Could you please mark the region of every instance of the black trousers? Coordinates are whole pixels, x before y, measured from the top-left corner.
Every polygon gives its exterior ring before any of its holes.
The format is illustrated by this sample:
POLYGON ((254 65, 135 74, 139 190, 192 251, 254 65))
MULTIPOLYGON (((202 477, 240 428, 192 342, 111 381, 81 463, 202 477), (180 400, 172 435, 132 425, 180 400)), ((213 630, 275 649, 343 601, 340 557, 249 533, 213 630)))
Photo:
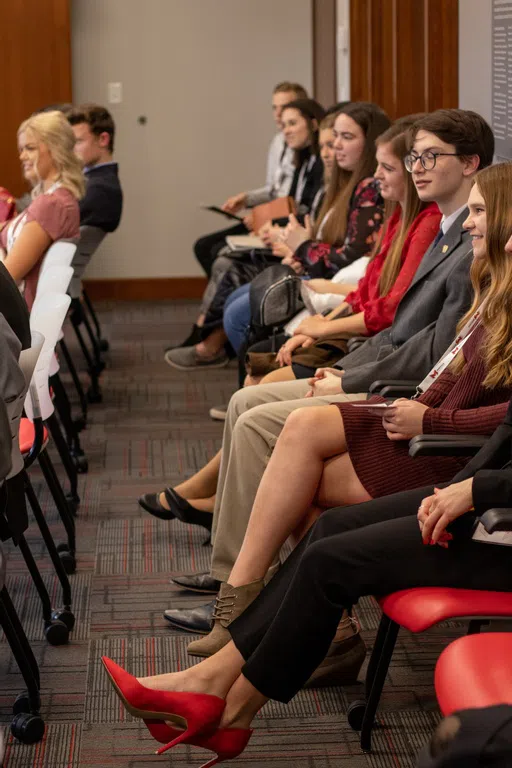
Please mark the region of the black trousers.
POLYGON ((432 487, 424 487, 349 507, 337 508, 325 512, 257 599, 229 628, 234 642, 246 662, 241 672, 264 696, 287 703, 301 688, 326 655, 344 609, 350 609, 364 595, 385 595, 401 589, 436 586, 505 591, 512 590, 511 552, 509 547, 473 542, 468 534, 469 514, 462 517, 450 529, 455 536, 448 549, 423 545, 416 516, 421 500, 434 492, 432 487))
POLYGON ((194 251, 196 258, 208 277, 210 277, 213 263, 220 250, 225 244, 225 238, 229 235, 234 235, 247 234, 248 230, 242 222, 223 230, 199 238, 194 245, 194 251))

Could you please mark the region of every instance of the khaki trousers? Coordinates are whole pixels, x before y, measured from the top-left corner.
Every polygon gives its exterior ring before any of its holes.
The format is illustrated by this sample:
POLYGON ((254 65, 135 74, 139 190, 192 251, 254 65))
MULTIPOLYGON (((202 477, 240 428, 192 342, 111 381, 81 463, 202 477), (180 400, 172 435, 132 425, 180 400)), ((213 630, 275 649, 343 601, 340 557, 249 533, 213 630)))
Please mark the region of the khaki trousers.
MULTIPOLYGON (((223 582, 227 581, 242 544, 258 486, 273 449, 289 414, 298 408, 367 399, 367 394, 334 395, 311 398, 304 397, 309 389, 306 379, 254 386, 241 389, 234 394, 230 402, 224 428, 222 456, 214 514, 212 534, 213 548, 211 572, 212 577, 223 582)), ((272 569, 279 563, 277 558, 272 569)))

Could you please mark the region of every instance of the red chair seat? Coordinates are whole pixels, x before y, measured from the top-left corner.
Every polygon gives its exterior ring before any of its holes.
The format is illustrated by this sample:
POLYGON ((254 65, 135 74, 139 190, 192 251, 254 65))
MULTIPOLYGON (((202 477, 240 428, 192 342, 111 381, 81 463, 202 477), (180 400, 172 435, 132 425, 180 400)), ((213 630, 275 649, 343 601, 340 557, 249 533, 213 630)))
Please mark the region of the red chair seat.
POLYGON ((445 716, 463 708, 480 708, 503 704, 512 704, 512 633, 485 633, 458 638, 445 649, 438 660, 435 673, 435 687, 440 709, 445 716))
MULTIPOLYGON (((24 455, 28 453, 32 447, 35 436, 35 431, 33 423, 28 418, 22 418, 20 423, 19 438, 19 445, 21 453, 24 455)), ((44 426, 43 445, 46 445, 48 438, 48 431, 44 426)))
POLYGON ((398 591, 380 599, 379 603, 383 612, 396 623, 412 632, 422 632, 440 622, 456 618, 497 617, 512 617, 512 592, 502 592, 449 588, 426 587, 398 591))

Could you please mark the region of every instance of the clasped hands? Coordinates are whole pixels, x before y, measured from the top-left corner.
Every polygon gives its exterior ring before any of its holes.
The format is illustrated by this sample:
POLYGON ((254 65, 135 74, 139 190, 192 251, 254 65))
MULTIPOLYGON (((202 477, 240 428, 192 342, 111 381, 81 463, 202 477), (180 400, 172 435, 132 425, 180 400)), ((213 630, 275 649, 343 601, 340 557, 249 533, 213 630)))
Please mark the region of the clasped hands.
POLYGON ((444 548, 448 547, 449 542, 454 536, 445 530, 450 524, 473 508, 473 495, 472 490, 473 477, 442 489, 434 488, 434 495, 424 498, 418 510, 417 517, 424 545, 436 544, 444 548))

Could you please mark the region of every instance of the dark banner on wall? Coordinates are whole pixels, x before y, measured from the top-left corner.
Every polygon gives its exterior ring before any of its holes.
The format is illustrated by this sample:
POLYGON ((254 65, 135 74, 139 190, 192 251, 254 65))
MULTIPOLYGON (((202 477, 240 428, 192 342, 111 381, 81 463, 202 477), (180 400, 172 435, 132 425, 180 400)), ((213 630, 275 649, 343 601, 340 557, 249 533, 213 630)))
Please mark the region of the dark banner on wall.
POLYGON ((506 159, 512 159, 512 0, 493 0, 492 49, 492 120, 495 137, 497 156, 506 159))

